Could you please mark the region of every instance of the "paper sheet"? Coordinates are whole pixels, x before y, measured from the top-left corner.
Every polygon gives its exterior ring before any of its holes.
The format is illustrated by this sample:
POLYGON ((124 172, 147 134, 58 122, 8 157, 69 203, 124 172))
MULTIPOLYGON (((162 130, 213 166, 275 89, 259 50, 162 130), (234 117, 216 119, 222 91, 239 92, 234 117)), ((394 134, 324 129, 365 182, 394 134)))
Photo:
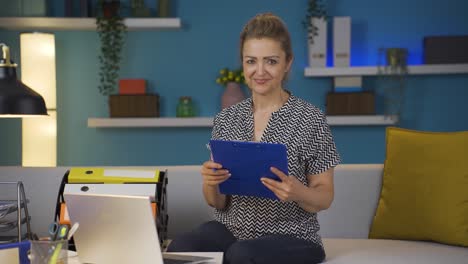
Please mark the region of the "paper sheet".
POLYGON ((0 263, 17 264, 19 264, 19 255, 18 248, 11 248, 7 249, 4 249, 0 250, 0 263))

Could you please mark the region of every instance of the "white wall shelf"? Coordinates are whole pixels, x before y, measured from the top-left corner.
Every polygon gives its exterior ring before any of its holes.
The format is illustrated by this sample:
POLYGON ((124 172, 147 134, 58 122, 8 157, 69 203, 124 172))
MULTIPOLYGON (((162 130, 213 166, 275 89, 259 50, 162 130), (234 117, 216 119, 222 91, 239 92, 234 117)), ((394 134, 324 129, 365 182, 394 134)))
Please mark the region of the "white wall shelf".
MULTIPOLYGON (((87 30, 92 31, 96 30, 96 18, 70 18, 48 17, 2 17, 0 20, 0 28, 10 30, 87 30)), ((181 20, 178 18, 128 18, 124 20, 129 30, 143 30, 166 29, 177 29, 181 27, 181 20)))
POLYGON ((393 125, 398 122, 398 116, 370 115, 349 115, 351 116, 344 115, 341 116, 327 116, 327 123, 331 126, 378 126, 393 125))
MULTIPOLYGON (((193 118, 88 118, 88 127, 101 128, 137 127, 211 127, 213 123, 213 117, 197 117, 193 118)), ((354 116, 328 116, 327 121, 330 126, 367 126, 392 125, 397 123, 398 119, 394 116, 372 115, 358 115, 354 116)))
MULTIPOLYGON (((360 66, 358 67, 336 67, 314 68, 309 67, 305 69, 304 73, 306 77, 324 77, 347 76, 370 76, 378 74, 378 67, 374 66, 360 66)), ((468 64, 439 64, 435 65, 422 65, 408 66, 408 74, 412 75, 451 74, 468 74, 468 64)))
POLYGON ((152 127, 211 127, 213 122, 213 118, 209 117, 196 117, 192 118, 88 118, 88 127, 152 127))

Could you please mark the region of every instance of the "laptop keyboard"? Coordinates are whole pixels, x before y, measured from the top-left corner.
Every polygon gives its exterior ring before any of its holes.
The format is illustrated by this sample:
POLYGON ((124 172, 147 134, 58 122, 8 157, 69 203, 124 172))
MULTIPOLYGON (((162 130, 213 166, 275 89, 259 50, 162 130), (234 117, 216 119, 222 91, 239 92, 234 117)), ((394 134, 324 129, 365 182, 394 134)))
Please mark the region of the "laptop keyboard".
POLYGON ((211 263, 209 264, 215 263, 213 258, 209 257, 194 256, 186 255, 165 255, 167 256, 163 256, 163 263, 166 264, 187 264, 192 263, 201 264, 205 264, 211 263))
POLYGON ((187 264, 191 263, 202 264, 210 264, 215 263, 212 259, 210 260, 192 261, 176 259, 171 259, 163 258, 163 263, 166 264, 187 264))
POLYGON ((175 259, 171 259, 163 258, 163 263, 166 264, 184 264, 189 263, 192 261, 183 260, 175 259))

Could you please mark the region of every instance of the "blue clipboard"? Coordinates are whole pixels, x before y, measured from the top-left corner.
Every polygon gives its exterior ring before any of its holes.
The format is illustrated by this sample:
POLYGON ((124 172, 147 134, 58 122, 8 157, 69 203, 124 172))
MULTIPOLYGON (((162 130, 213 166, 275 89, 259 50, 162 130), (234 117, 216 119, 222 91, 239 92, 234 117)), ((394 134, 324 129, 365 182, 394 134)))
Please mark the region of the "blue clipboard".
POLYGON ((210 149, 212 153, 213 161, 220 164, 231 173, 231 177, 219 185, 220 192, 224 194, 252 196, 274 199, 278 199, 274 193, 262 184, 259 178, 266 177, 276 180, 280 180, 277 176, 270 171, 270 167, 275 167, 288 175, 288 171, 287 150, 285 144, 258 142, 234 141, 214 140, 210 140, 210 149))

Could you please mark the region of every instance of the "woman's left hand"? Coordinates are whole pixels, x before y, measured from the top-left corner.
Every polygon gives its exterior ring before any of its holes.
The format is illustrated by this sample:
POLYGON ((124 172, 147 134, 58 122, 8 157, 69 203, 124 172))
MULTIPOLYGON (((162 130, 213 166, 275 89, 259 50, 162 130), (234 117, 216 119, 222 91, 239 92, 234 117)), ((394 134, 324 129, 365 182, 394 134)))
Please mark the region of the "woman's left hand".
POLYGON ((289 176, 285 174, 281 171, 271 166, 271 171, 280 178, 281 181, 277 181, 269 178, 263 177, 261 179, 262 183, 276 195, 280 200, 285 201, 298 201, 299 196, 298 195, 299 191, 305 187, 297 178, 293 176, 289 176))

